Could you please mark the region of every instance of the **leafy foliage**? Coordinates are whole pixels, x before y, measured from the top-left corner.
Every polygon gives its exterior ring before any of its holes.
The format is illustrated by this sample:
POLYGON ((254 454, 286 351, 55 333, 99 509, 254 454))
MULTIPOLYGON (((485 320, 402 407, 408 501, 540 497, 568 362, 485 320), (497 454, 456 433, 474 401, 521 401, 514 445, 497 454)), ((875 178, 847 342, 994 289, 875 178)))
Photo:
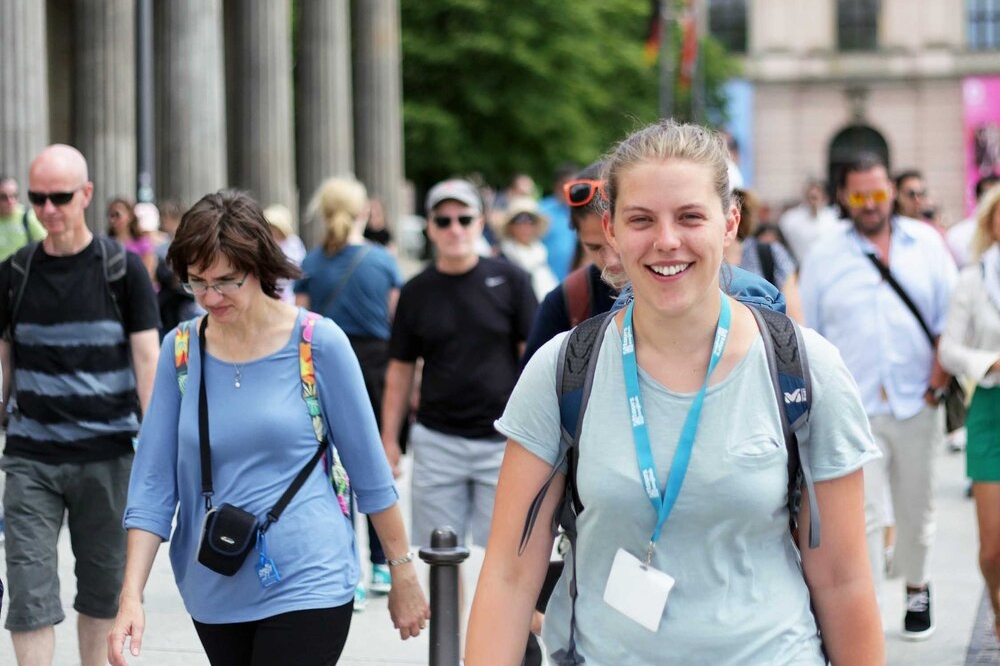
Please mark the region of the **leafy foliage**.
MULTIPOLYGON (((599 2, 541 2, 530 0, 401 0, 406 174, 422 188, 450 175, 479 173, 486 182, 504 185, 514 173, 525 171, 547 188, 555 167, 568 161, 583 165, 593 161, 631 129, 657 119, 659 68, 644 61, 643 50, 649 22, 650 0, 603 0, 599 2)), ((720 85, 736 71, 717 43, 708 47, 706 103, 710 112, 721 107, 720 85)), ((689 108, 690 100, 681 93, 674 108, 689 108)), ((674 34, 675 49, 679 49, 680 33, 674 34)))

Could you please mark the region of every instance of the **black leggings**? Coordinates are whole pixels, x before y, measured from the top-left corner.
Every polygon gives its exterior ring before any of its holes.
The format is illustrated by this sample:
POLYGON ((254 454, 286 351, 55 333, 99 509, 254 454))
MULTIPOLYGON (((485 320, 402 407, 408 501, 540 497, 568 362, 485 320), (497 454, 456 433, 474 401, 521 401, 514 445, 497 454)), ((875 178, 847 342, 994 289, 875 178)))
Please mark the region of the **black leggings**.
POLYGON ((353 600, 347 604, 334 608, 290 612, 250 622, 221 624, 206 624, 194 620, 195 628, 212 666, 272 666, 276 664, 293 663, 297 666, 331 666, 337 663, 346 642, 352 617, 353 600))

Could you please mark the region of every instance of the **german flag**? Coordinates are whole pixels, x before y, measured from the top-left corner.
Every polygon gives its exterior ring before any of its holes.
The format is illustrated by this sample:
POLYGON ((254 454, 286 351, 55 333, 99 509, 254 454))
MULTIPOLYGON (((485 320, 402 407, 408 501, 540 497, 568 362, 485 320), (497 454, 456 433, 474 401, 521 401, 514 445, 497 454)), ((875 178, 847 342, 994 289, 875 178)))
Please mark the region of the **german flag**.
POLYGON ((649 65, 655 64, 657 60, 662 38, 662 27, 661 12, 662 0, 651 0, 651 9, 646 39, 644 49, 644 61, 649 65))

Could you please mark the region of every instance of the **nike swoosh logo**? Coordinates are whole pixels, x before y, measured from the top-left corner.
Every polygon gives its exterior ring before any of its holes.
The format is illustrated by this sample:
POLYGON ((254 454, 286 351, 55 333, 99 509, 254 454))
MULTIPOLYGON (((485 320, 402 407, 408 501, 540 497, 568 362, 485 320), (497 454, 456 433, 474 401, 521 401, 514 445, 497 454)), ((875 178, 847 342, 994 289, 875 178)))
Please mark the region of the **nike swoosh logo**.
POLYGON ((506 278, 501 276, 494 276, 485 278, 485 283, 487 287, 495 287, 503 284, 506 282, 506 278))

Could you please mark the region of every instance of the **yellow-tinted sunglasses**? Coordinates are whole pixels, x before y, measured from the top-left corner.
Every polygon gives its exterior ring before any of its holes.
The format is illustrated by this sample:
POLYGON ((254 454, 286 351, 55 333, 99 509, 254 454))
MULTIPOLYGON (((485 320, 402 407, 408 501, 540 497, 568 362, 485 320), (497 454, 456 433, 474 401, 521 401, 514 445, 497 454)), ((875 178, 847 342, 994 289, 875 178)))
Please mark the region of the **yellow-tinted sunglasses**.
POLYGON ((847 193, 845 198, 849 206, 856 208, 864 207, 869 200, 877 205, 886 203, 890 198, 890 192, 886 189, 877 189, 866 193, 858 192, 847 193))

